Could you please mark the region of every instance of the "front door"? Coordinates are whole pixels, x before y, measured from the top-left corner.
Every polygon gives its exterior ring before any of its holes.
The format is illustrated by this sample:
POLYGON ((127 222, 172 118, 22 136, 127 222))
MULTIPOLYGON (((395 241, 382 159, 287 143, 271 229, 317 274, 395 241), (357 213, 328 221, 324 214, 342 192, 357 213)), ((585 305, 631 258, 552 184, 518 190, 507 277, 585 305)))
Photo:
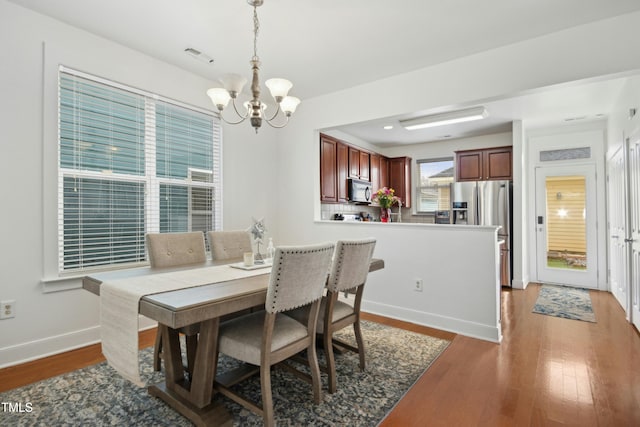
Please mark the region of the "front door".
POLYGON ((598 267, 597 262, 597 247, 596 192, 595 165, 588 165, 540 167, 536 168, 536 215, 537 277, 539 282, 552 283, 589 288, 597 288, 598 267))

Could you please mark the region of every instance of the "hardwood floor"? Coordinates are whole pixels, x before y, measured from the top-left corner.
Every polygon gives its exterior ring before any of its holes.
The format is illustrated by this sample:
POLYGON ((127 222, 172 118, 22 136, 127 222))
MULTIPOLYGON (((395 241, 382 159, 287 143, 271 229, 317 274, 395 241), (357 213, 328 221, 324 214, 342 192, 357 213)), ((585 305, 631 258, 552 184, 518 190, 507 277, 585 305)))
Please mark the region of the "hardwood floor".
POLYGON ((597 324, 531 313, 541 286, 532 284, 525 290, 504 290, 502 301, 503 342, 499 345, 457 335, 447 350, 433 364, 384 421, 380 427, 410 426, 640 426, 640 335, 625 319, 623 311, 610 293, 590 291, 597 324))
MULTIPOLYGON (((421 326, 368 314, 362 316, 367 319, 451 340, 451 344, 418 381, 382 423, 380 427, 415 426, 640 426, 640 335, 624 318, 624 313, 610 293, 591 291, 597 323, 568 320, 531 313, 539 290, 539 285, 530 285, 526 291, 504 289, 502 304, 503 343, 499 345, 421 326)), ((0 370, 0 392, 102 361, 99 344, 85 348, 0 370)), ((155 330, 141 332, 141 347, 153 345, 155 330)))

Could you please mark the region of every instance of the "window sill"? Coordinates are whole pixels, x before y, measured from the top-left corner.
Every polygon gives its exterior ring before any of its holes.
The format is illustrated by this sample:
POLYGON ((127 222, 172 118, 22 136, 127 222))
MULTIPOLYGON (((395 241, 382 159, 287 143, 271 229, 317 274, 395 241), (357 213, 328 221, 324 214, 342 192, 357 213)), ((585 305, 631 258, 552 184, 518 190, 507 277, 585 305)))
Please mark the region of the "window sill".
POLYGON ((82 280, 84 277, 93 273, 138 268, 148 266, 147 261, 142 263, 139 263, 124 265, 118 267, 102 268, 98 268, 81 272, 69 273, 59 276, 51 276, 41 279, 43 293, 50 293, 70 290, 81 289, 82 287, 82 280))
POLYGON ((41 280, 42 288, 43 293, 49 293, 72 290, 78 289, 82 288, 82 278, 86 275, 82 274, 83 275, 79 275, 60 277, 56 277, 44 278, 41 280))

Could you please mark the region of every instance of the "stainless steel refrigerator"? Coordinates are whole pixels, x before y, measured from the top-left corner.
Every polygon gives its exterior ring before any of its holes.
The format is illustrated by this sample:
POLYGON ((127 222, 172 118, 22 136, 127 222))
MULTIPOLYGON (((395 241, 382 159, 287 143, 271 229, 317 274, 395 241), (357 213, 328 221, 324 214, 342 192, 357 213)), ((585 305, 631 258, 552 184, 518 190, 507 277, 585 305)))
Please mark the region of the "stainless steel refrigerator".
POLYGON ((452 224, 493 225, 502 227, 498 230, 498 240, 503 240, 504 244, 501 248, 501 285, 511 287, 513 258, 511 253, 512 243, 512 181, 478 181, 476 182, 457 182, 452 184, 452 224))

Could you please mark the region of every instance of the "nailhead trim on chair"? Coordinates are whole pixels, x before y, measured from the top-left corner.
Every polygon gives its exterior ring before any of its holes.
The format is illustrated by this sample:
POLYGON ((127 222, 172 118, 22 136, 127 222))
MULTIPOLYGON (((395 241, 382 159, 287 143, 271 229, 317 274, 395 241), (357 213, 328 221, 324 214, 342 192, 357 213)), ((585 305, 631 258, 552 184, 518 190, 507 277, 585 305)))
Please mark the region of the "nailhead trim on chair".
MULTIPOLYGON (((279 288, 280 284, 283 260, 282 258, 282 254, 286 255, 297 254, 317 253, 321 252, 334 251, 334 246, 329 247, 304 250, 297 249, 292 250, 277 248, 281 254, 278 258, 278 265, 274 289, 274 296, 271 307, 271 312, 277 312, 275 303, 276 303, 279 288)), ((307 304, 303 304, 293 307, 288 308, 285 310, 289 310, 306 305, 307 304)), ((309 303, 314 302, 311 300, 306 302, 309 303)), ((279 311, 285 311, 284 309, 279 311)), ((273 275, 273 269, 272 272, 273 275)))

